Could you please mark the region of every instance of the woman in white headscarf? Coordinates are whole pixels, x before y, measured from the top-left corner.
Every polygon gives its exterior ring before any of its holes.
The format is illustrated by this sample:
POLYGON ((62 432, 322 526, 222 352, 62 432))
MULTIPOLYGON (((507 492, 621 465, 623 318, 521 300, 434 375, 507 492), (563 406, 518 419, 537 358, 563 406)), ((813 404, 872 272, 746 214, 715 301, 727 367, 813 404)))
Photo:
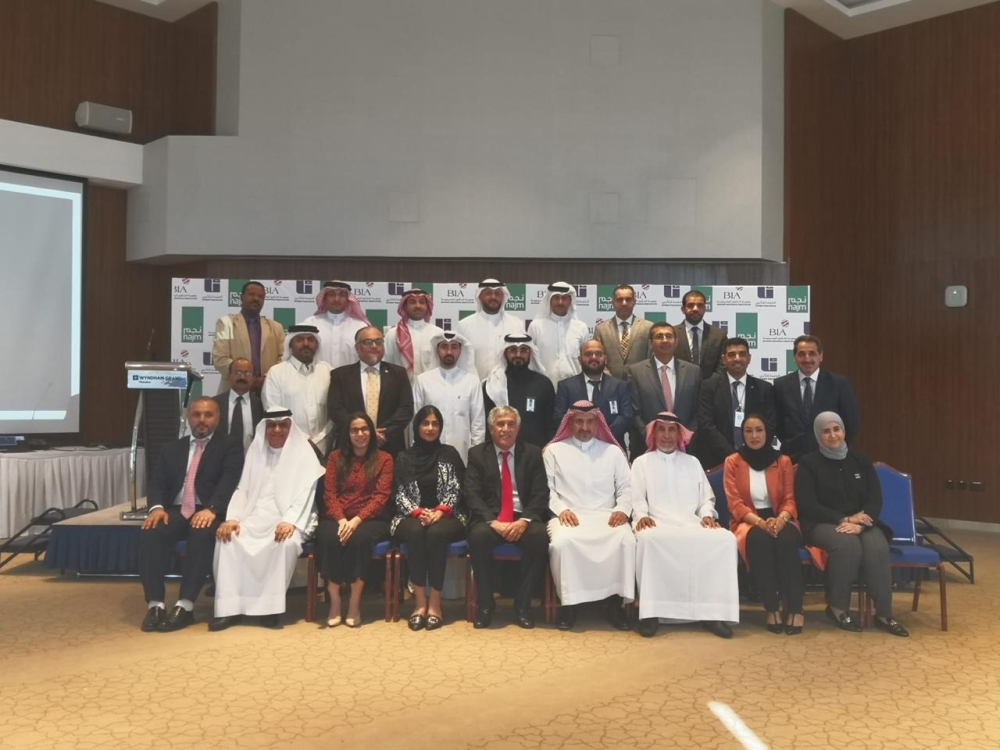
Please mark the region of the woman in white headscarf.
POLYGON ((820 449, 803 456, 795 475, 795 495, 806 542, 827 552, 826 564, 828 599, 827 614, 841 629, 853 632, 861 631, 860 622, 852 618, 849 609, 852 583, 862 575, 875 605, 876 615, 875 626, 896 636, 908 636, 906 629, 892 617, 892 584, 888 541, 892 532, 878 521, 882 506, 882 495, 878 477, 870 460, 858 451, 848 448, 843 420, 835 412, 822 412, 814 419, 814 432, 820 449))
POLYGON ((314 506, 318 479, 325 473, 307 437, 293 422, 291 411, 274 405, 257 426, 254 439, 247 453, 240 482, 228 506, 227 520, 218 527, 214 569, 216 586, 215 615, 209 626, 210 630, 222 630, 238 622, 243 615, 262 616, 267 626, 277 626, 279 614, 285 612, 285 595, 304 541, 315 529, 317 518, 314 506))

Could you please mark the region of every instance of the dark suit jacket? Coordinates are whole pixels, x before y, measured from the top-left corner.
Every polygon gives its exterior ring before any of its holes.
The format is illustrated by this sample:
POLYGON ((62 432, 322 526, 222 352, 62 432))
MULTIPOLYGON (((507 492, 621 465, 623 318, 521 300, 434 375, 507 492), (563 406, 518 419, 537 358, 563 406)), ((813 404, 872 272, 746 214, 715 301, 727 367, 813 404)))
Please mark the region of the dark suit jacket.
MULTIPOLYGON (((601 394, 597 403, 615 438, 623 447, 625 436, 632 425, 634 412, 627 382, 604 373, 601 386, 601 394), (613 403, 615 407, 615 413, 610 409, 613 403)), ((557 430, 562 419, 574 402, 581 400, 588 400, 588 391, 585 374, 581 373, 560 381, 557 388, 553 418, 553 430, 557 430)))
POLYGON ((620 346, 620 337, 617 316, 613 315, 609 320, 604 320, 595 327, 594 338, 601 342, 607 357, 607 369, 610 374, 619 379, 625 379, 627 366, 640 363, 650 356, 648 345, 649 333, 652 323, 642 318, 636 317, 630 329, 629 336, 629 342, 624 361, 621 355, 620 346))
MULTIPOLYGON (((634 412, 635 427, 641 431, 644 440, 646 425, 666 408, 657 368, 660 363, 652 357, 643 362, 627 368, 629 386, 634 412)), ((674 406, 673 411, 688 430, 695 431, 698 427, 698 401, 701 383, 701 376, 697 366, 679 359, 675 355, 676 385, 673 396, 674 406)))
MULTIPOLYGON (((733 442, 734 416, 732 404, 732 392, 727 372, 721 372, 702 382, 699 399, 699 424, 697 440, 697 456, 707 470, 719 465, 736 449, 733 442)), ((758 414, 763 417, 773 435, 775 430, 775 411, 773 387, 766 381, 747 375, 745 380, 746 390, 744 401, 744 414, 758 414)))
MULTIPOLYGON (((241 439, 231 438, 221 429, 216 429, 202 455, 195 478, 195 490, 200 505, 211 510, 220 518, 224 518, 230 499, 240 480, 244 462, 243 444, 241 439)), ((158 505, 169 508, 183 487, 187 472, 190 437, 183 437, 164 446, 152 468, 147 488, 147 505, 151 508, 158 505)))
MULTIPOLYGON (((229 417, 229 396, 231 389, 228 389, 212 398, 218 403, 220 415, 219 425, 217 429, 228 435, 230 422, 229 417)), ((262 418, 264 411, 260 393, 251 389, 244 397, 249 399, 253 426, 254 430, 262 418)))
MULTIPOLYGON (((705 333, 700 345, 700 367, 702 380, 707 379, 717 372, 723 372, 722 356, 726 335, 720 328, 705 323, 705 333)), ((693 362, 685 323, 673 325, 677 342, 675 357, 688 362, 693 362)))
POLYGON ((818 380, 814 385, 813 409, 807 414, 803 405, 797 370, 775 380, 774 387, 777 418, 776 432, 782 444, 781 450, 797 464, 801 457, 813 450, 819 450, 813 431, 813 423, 816 416, 825 411, 835 411, 844 422, 846 437, 849 444, 856 438, 860 430, 860 415, 857 399, 847 378, 820 368, 818 380))
MULTIPOLYGON (((501 476, 494 443, 488 442, 470 448, 463 489, 464 497, 473 521, 489 523, 496 520, 500 510, 501 476)), ((541 449, 530 444, 517 441, 514 450, 514 479, 523 511, 521 516, 535 522, 546 522, 549 516, 549 491, 541 449)))
MULTIPOLYGON (((402 367, 382 361, 380 365, 380 381, 378 417, 376 427, 386 429, 386 443, 380 448, 394 457, 405 448, 404 433, 413 417, 413 393, 406 370, 402 367)), ((365 412, 365 402, 361 384, 361 371, 358 363, 354 363, 332 370, 327 404, 329 417, 334 423, 335 434, 339 434, 346 428, 349 415, 354 412, 365 412)))

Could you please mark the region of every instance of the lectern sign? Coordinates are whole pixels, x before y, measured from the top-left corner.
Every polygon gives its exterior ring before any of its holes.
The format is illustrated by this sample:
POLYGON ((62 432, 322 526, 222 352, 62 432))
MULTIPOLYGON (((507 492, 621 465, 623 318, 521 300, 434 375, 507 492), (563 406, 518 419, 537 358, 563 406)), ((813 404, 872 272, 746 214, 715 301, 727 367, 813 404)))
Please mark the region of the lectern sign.
POLYGON ((131 389, 184 389, 188 387, 188 372, 151 371, 127 371, 128 380, 127 387, 131 389))

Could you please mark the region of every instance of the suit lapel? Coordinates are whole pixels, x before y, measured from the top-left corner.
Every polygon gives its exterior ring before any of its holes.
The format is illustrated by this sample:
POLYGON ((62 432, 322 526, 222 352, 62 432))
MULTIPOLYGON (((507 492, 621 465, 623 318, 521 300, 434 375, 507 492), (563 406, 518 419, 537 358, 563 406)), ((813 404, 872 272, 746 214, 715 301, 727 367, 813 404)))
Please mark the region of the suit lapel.
POLYGON ((237 313, 233 315, 233 325, 234 337, 236 340, 240 351, 251 351, 251 344, 247 327, 246 322, 241 313, 237 313))

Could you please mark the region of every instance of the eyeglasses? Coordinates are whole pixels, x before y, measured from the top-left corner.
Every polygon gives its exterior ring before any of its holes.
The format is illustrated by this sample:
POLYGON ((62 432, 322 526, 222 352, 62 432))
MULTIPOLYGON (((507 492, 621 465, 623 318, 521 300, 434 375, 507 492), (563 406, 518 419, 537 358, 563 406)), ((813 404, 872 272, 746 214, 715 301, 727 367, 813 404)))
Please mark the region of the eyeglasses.
POLYGON ((676 337, 673 334, 663 333, 661 334, 656 334, 651 337, 654 340, 660 341, 664 340, 673 339, 676 337))
POLYGON ((356 427, 349 428, 349 433, 358 435, 363 434, 370 434, 370 428, 366 426, 362 427, 356 427))
POLYGON ((233 375, 237 376, 241 376, 252 377, 255 373, 251 370, 233 370, 233 375))
POLYGON ((363 339, 357 342, 364 346, 384 346, 384 338, 380 338, 378 339, 363 339))

